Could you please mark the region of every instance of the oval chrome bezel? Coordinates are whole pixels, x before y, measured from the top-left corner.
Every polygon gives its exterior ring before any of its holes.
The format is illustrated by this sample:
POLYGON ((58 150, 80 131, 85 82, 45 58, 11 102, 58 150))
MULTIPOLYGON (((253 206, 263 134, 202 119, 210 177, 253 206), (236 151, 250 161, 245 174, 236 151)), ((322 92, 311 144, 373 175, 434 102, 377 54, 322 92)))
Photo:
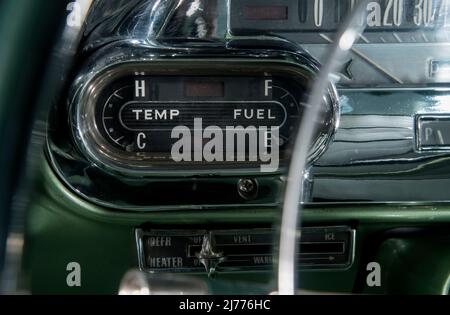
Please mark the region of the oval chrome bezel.
MULTIPOLYGON (((318 70, 313 62, 305 62, 303 58, 297 62, 295 54, 284 52, 271 53, 266 55, 240 55, 232 57, 213 56, 200 56, 196 58, 191 55, 187 58, 179 56, 164 57, 160 55, 153 55, 149 57, 110 58, 102 67, 98 67, 79 77, 72 89, 73 97, 69 107, 70 121, 73 136, 78 149, 88 160, 109 172, 132 176, 177 175, 181 172, 186 176, 190 174, 236 175, 243 174, 260 174, 260 167, 232 167, 220 168, 215 165, 200 168, 185 164, 151 162, 147 159, 137 158, 131 158, 118 149, 111 146, 101 133, 96 123, 95 110, 100 92, 116 79, 126 74, 141 73, 148 75, 159 75, 179 73, 181 75, 222 75, 231 73, 235 75, 270 72, 291 76, 297 80, 304 80, 306 85, 311 84, 318 70)), ((320 128, 318 135, 310 152, 309 163, 316 161, 325 150, 330 142, 339 123, 339 109, 336 88, 330 83, 328 94, 325 100, 325 116, 330 118, 320 128)))

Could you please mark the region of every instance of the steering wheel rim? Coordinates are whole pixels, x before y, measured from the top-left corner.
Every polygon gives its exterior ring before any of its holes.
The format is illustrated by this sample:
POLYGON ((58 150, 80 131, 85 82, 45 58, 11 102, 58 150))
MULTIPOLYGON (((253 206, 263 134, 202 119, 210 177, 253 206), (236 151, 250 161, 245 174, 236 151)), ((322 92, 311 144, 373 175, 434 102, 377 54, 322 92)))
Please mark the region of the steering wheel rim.
POLYGON ((364 13, 368 0, 357 2, 357 4, 339 28, 334 41, 328 51, 325 61, 313 86, 308 101, 309 105, 301 118, 292 153, 285 190, 279 235, 277 278, 278 282, 278 293, 284 295, 292 295, 296 293, 296 264, 298 229, 301 224, 300 220, 304 192, 302 184, 303 178, 307 173, 307 157, 317 125, 316 121, 321 111, 321 103, 330 83, 330 79, 343 63, 352 46, 363 32, 366 24, 360 22, 364 13))

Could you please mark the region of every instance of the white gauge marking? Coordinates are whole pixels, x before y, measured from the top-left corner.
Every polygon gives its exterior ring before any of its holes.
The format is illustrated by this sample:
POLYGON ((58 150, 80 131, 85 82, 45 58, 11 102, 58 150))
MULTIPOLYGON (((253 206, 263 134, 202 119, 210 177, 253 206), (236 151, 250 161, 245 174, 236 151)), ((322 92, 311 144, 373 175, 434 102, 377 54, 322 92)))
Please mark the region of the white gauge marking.
MULTIPOLYGON (((283 108, 284 112, 284 118, 283 122, 279 125, 279 128, 283 127, 288 118, 288 113, 284 105, 280 103, 277 103, 283 108)), ((291 104, 294 103, 298 104, 293 95, 283 88, 282 88, 279 86, 273 86, 273 88, 277 88, 281 90, 287 94, 292 98, 292 100, 291 104)), ((299 107, 297 104, 297 108, 299 107)), ((291 115, 290 117, 292 117, 291 115)))
POLYGON ((361 35, 360 38, 366 43, 370 43, 370 41, 363 35, 361 35))
MULTIPOLYGON (((110 103, 111 98, 116 97, 120 99, 125 99, 118 92, 126 88, 130 87, 131 86, 126 86, 117 90, 112 94, 110 95, 105 104, 103 108, 102 115, 102 124, 105 131, 108 137, 114 142, 119 145, 120 145, 111 135, 111 133, 108 129, 105 122, 109 119, 109 116, 105 117, 105 112, 107 108, 107 107, 112 108, 113 107, 109 105, 114 105, 110 103)), ((114 118, 113 116, 112 119, 114 118)))
MULTIPOLYGON (((121 99, 125 99, 117 93, 117 90, 113 95, 118 98, 121 99)), ((109 104, 110 107, 112 107, 112 104, 109 104)))
POLYGON ((269 96, 269 90, 273 89, 272 88, 272 79, 267 79, 269 80, 265 80, 265 92, 264 94, 266 97, 269 96))
POLYGON ((146 95, 145 91, 146 89, 146 81, 144 80, 135 80, 135 96, 138 97, 145 97, 146 95))
POLYGON ((117 139, 113 141, 120 145, 119 141, 125 138, 123 137, 125 136, 122 136, 117 139))
POLYGON ((399 43, 400 43, 404 42, 402 40, 397 33, 394 32, 393 35, 399 43))
POLYGON ((143 149, 146 147, 146 141, 145 143, 146 135, 144 133, 140 132, 139 134, 138 132, 137 140, 136 140, 138 148, 142 150, 143 149))
POLYGON ((280 99, 283 99, 289 95, 291 94, 287 93, 283 95, 280 99))
POLYGON ((440 130, 437 130, 437 134, 439 139, 440 144, 443 145, 444 143, 443 135, 442 134, 440 130))

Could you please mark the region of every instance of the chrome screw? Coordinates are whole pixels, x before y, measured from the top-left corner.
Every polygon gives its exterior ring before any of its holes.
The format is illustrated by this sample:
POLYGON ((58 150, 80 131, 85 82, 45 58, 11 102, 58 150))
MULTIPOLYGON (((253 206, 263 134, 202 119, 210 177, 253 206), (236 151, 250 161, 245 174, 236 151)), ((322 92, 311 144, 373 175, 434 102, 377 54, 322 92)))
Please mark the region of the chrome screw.
POLYGON ((239 195, 243 198, 246 199, 251 199, 255 197, 256 197, 257 192, 257 188, 258 188, 256 180, 252 179, 240 179, 237 186, 239 195))

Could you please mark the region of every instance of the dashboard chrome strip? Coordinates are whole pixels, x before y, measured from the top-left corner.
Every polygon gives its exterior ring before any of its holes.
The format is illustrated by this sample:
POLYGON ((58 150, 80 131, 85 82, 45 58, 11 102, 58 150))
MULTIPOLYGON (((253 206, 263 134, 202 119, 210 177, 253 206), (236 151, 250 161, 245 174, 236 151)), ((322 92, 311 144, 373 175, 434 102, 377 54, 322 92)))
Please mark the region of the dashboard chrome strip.
MULTIPOLYGON (((274 230, 261 228, 242 230, 238 229, 222 230, 186 230, 136 229, 135 233, 139 267, 142 271, 154 273, 169 272, 201 273, 206 271, 208 274, 247 271, 272 271, 272 250, 268 249, 274 244, 273 240, 274 230), (256 253, 251 252, 256 249, 256 253)), ((301 269, 315 271, 338 270, 347 270, 353 264, 355 249, 355 230, 346 226, 302 227, 302 235, 305 240, 298 243, 304 247, 298 259, 301 269), (340 252, 334 252, 328 248, 342 246, 340 252)))

